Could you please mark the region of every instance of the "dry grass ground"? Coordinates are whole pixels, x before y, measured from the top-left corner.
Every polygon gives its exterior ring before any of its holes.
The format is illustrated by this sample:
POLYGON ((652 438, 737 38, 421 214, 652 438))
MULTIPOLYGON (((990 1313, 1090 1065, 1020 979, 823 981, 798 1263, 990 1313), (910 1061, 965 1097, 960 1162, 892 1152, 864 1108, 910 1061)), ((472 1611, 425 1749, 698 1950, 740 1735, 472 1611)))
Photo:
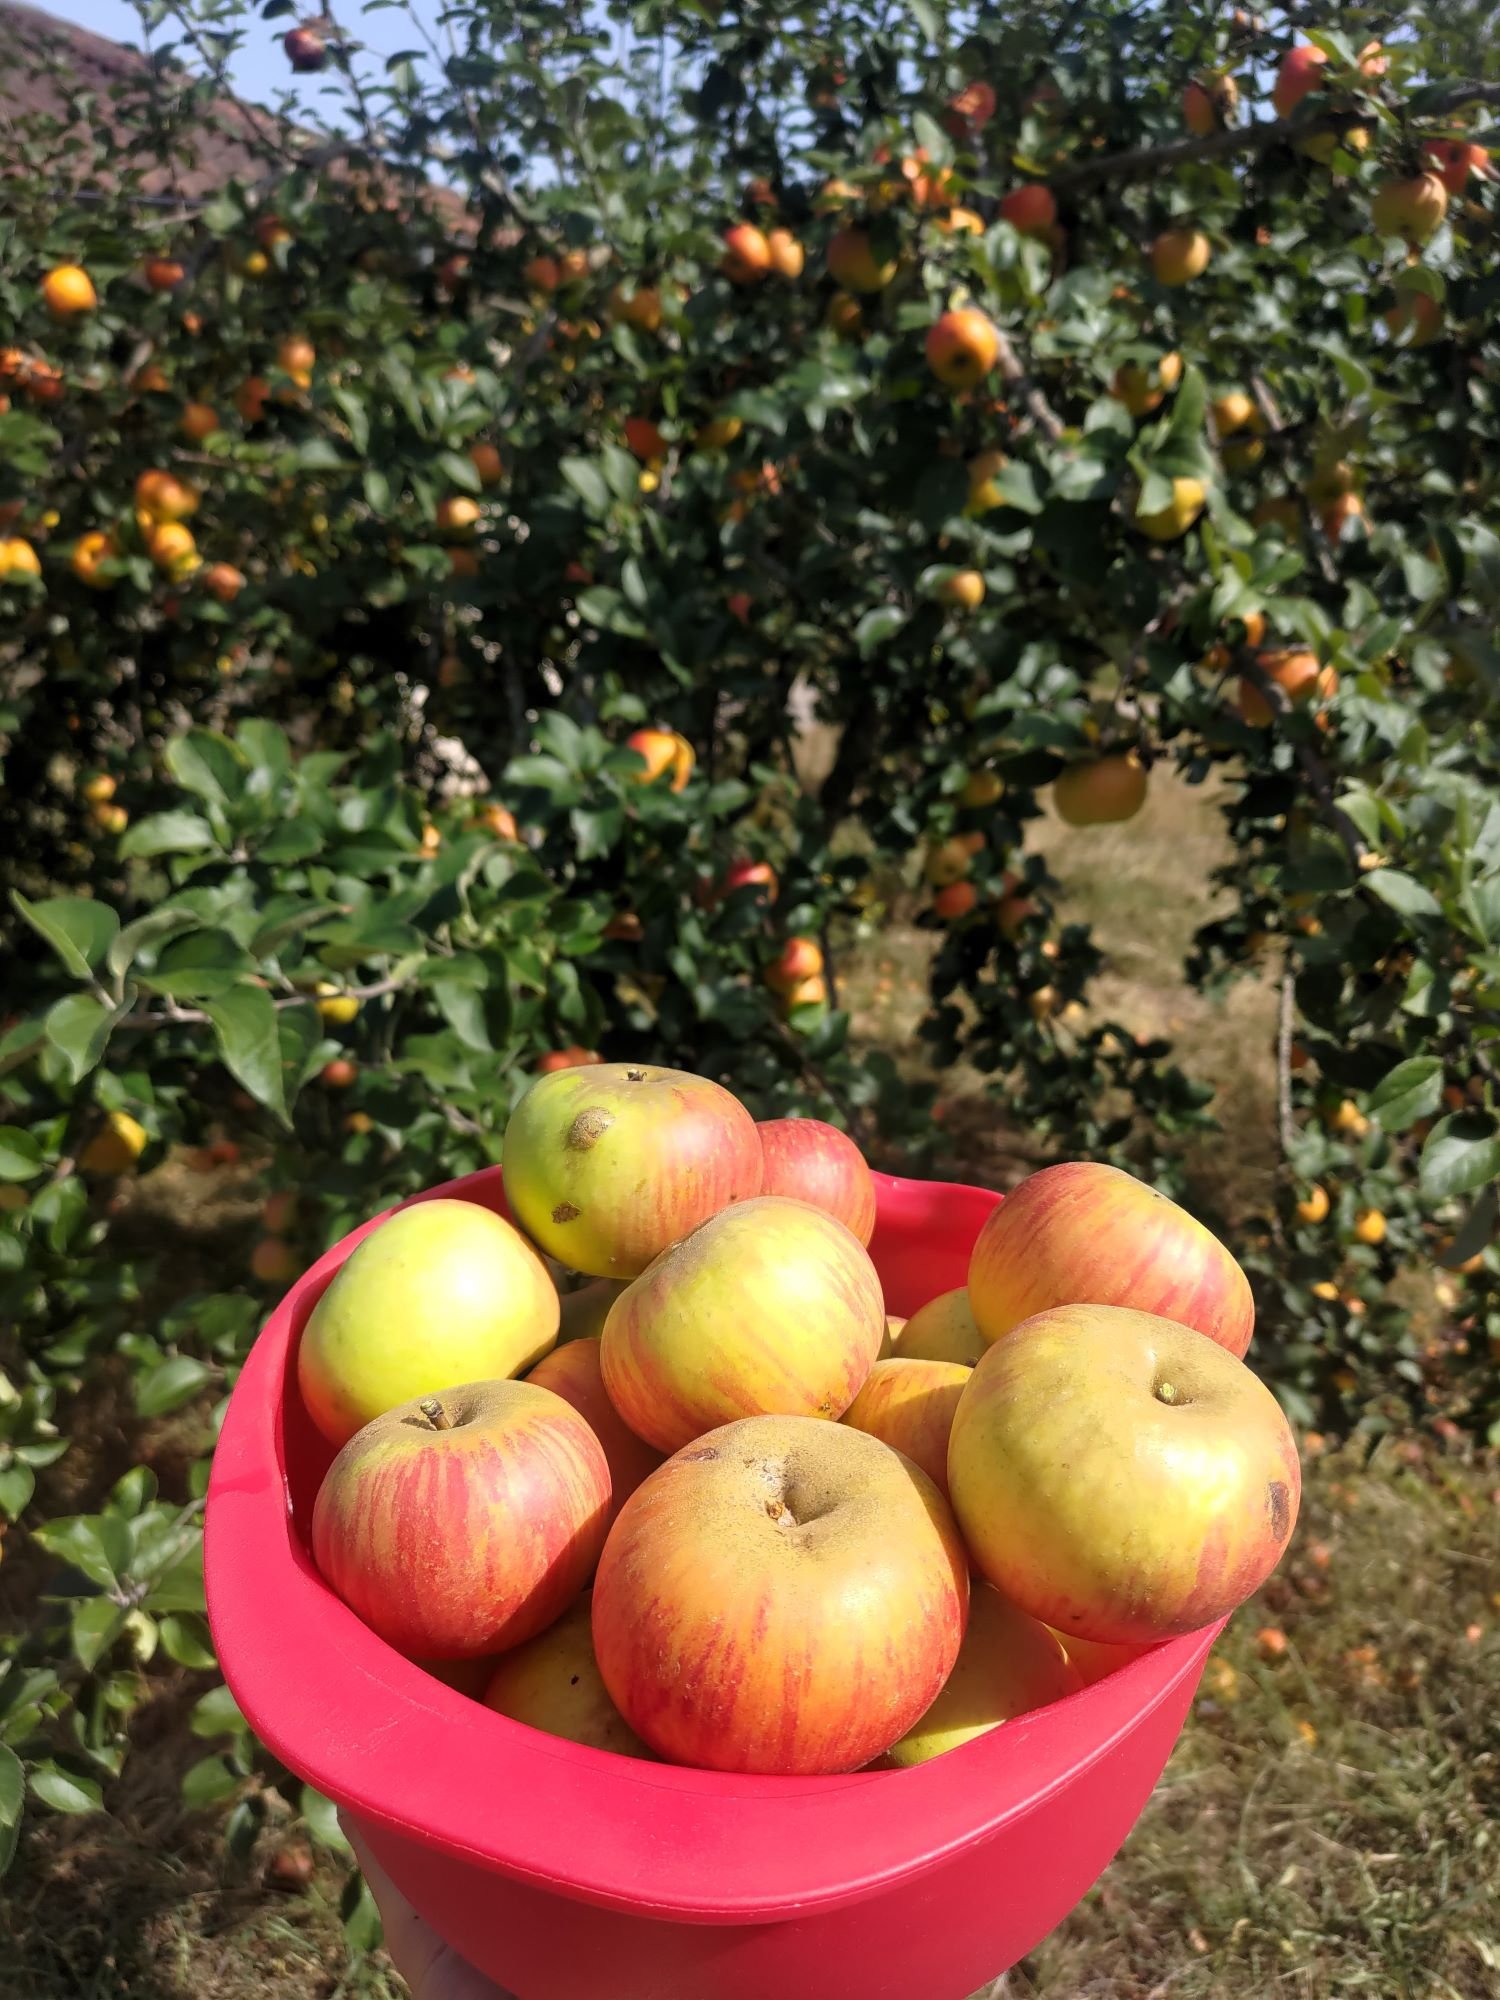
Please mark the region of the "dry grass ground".
MULTIPOLYGON (((994 2000, 1492 2000, 1500 1993, 1500 1773, 1500 1468, 1389 1440, 1366 1467, 1349 1454, 1310 1460, 1303 1521, 1287 1567, 1236 1619, 1210 1665, 1185 1734, 1138 1828, 1088 1899, 1028 1962, 990 1988, 994 2000)), ((379 1953, 350 1960, 338 1917, 343 1865, 323 1855, 307 1882, 278 1886, 308 1854, 303 1833, 277 1796, 277 1814, 246 1863, 226 1859, 215 1818, 183 1811, 177 1789, 182 1769, 203 1749, 182 1727, 186 1706, 207 1679, 179 1675, 140 1716, 143 1756, 131 1759, 106 1817, 43 1820, 0 1904, 0 1996, 12 2000, 397 2000, 402 1989, 379 1953)), ((1132 1026, 1171 1033, 1189 1069, 1214 1081, 1227 1141, 1204 1149, 1197 1165, 1230 1210, 1260 1203, 1273 1167, 1270 992, 1251 981, 1220 1006, 1188 993, 1179 973, 1186 938, 1209 910, 1204 883, 1222 847, 1210 799, 1157 780, 1146 812, 1127 828, 1075 832, 1045 823, 1035 833, 1066 889, 1066 913, 1095 921, 1109 961, 1098 1001, 1132 1026)), ((845 972, 860 1036, 912 1056, 931 934, 899 925, 845 972)), ((958 1170, 1003 1181, 1024 1170, 1031 1150, 984 1096, 977 1075, 944 1078, 958 1170)), ((248 1235, 251 1202, 231 1177, 213 1214, 185 1187, 177 1224, 205 1255, 224 1234, 248 1235)))

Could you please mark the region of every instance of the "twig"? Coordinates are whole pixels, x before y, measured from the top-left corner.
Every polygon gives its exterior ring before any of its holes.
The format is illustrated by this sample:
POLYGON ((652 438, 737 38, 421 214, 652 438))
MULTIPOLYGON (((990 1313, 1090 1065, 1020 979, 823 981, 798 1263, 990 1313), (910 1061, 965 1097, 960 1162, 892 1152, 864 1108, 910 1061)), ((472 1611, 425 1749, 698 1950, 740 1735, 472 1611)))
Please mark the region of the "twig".
POLYGON ((1031 380, 1010 339, 1002 330, 996 327, 998 366, 1007 384, 1020 396, 1037 425, 1054 442, 1061 438, 1065 427, 1051 407, 1041 389, 1031 380))
MULTIPOLYGON (((1319 133, 1341 133, 1367 122, 1368 114, 1352 110, 1327 113, 1314 119, 1289 118, 1266 121, 1160 145, 1135 147, 1115 154, 1075 161, 1048 177, 1054 191, 1072 190, 1102 181, 1115 181, 1164 173, 1182 165, 1222 160, 1244 153, 1262 153, 1289 139, 1301 140, 1319 133)), ((1450 112, 1475 103, 1500 105, 1500 82, 1465 81, 1456 85, 1425 103, 1420 114, 1424 120, 1439 120, 1450 112)))
MULTIPOLYGON (((1356 826, 1336 803, 1332 778, 1328 767, 1310 745, 1294 740, 1292 744, 1293 753, 1308 779, 1323 817, 1339 836, 1356 871, 1362 875, 1368 870, 1370 852, 1356 826)), ((1254 655, 1242 651, 1238 660, 1239 673, 1255 687, 1275 715, 1280 718, 1289 713, 1293 705, 1284 690, 1271 679, 1254 655)))
MULTIPOLYGON (((1259 373, 1252 372, 1249 378, 1252 395, 1267 429, 1267 438, 1280 465, 1285 469, 1289 461, 1290 439, 1296 428, 1285 425, 1278 405, 1268 385, 1259 373)), ((1320 523, 1314 516, 1306 493, 1298 488, 1297 496, 1304 532, 1314 552, 1323 581, 1334 586, 1339 580, 1338 570, 1320 523)))
MULTIPOLYGON (((140 1030, 168 1025, 205 1025, 211 1022, 212 1016, 204 1010, 177 1007, 173 1002, 161 1011, 148 1010, 123 1016, 115 1025, 116 1029, 140 1030)), ((388 978, 367 986, 339 989, 337 998, 361 1001, 381 997, 405 989, 411 982, 405 978, 388 978)), ((305 992, 274 998, 271 1005, 278 1011, 298 1006, 316 1005, 317 996, 305 992)))
POLYGON ((1295 975, 1290 950, 1284 960, 1280 989, 1277 1042, 1277 1100, 1280 1143, 1283 1160, 1289 1159, 1294 1148, 1297 1134, 1293 1112, 1291 1077, 1291 1058, 1295 1009, 1295 975))

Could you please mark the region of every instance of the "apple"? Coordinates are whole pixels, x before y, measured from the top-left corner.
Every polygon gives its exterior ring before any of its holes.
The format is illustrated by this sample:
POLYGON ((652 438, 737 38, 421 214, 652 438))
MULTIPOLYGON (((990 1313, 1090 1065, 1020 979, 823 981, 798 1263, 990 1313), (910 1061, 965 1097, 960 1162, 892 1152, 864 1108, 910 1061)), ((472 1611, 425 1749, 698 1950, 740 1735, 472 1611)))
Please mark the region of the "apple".
POLYGON ((606 1321, 602 1341, 603 1379, 610 1399, 632 1430, 662 1451, 675 1451, 717 1425, 751 1415, 777 1414, 836 1420, 843 1415, 872 1369, 885 1334, 885 1309, 878 1276, 865 1248, 839 1220, 799 1201, 765 1195, 724 1209, 665 1251, 616 1301, 606 1321))
POLYGON ((1055 1634, 1062 1646, 1070 1666, 1075 1669, 1083 1685, 1090 1686, 1107 1677, 1151 1649, 1145 1644, 1112 1645, 1059 1632, 1055 1634))
POLYGON ((1296 45, 1283 56, 1272 93, 1273 105, 1279 117, 1288 118, 1306 96, 1322 88, 1324 80, 1322 72, 1330 59, 1322 49, 1310 44, 1296 45))
POLYGON ((1181 378, 1183 366, 1180 354, 1174 350, 1163 354, 1153 364, 1126 363, 1116 370, 1112 379, 1111 392, 1133 416, 1139 417, 1150 413, 1161 405, 1166 394, 1175 389, 1181 378))
POLYGON ((647 333, 654 333, 660 328, 662 317, 662 302, 659 290, 651 286, 628 287, 617 284, 610 293, 608 304, 609 317, 613 320, 647 333))
POLYGON ((978 904, 978 892, 973 883, 966 881, 960 881, 946 886, 936 893, 933 900, 933 912, 945 922, 956 922, 971 914, 978 904))
POLYGON ((774 869, 768 862, 742 858, 731 862, 717 882, 711 885, 706 899, 710 907, 715 907, 739 890, 750 889, 755 892, 748 900, 759 906, 768 908, 775 903, 779 892, 778 878, 774 869))
POLYGON ((981 572, 972 568, 954 569, 939 579, 933 592, 937 601, 950 608, 968 611, 976 610, 985 599, 987 585, 981 572))
POLYGON ((1441 338, 1444 331, 1443 311, 1437 301, 1425 293, 1409 292, 1400 295, 1395 305, 1384 314, 1384 322, 1392 338, 1410 347, 1423 347, 1441 338))
POLYGON ((1057 207, 1055 198, 1045 184, 1031 183, 1013 190, 1002 198, 998 208, 1000 219, 1011 224, 1019 233, 1030 235, 1047 235, 1057 220, 1057 207))
POLYGON ((600 1337, 580 1337, 558 1346, 541 1360, 525 1379, 558 1395, 580 1413, 598 1438, 610 1471, 611 1493, 608 1521, 610 1525, 630 1494, 662 1461, 661 1454, 630 1430, 611 1402, 603 1384, 600 1337))
POLYGON ((1206 489, 1199 480, 1189 477, 1175 477, 1171 480, 1172 498, 1166 507, 1148 512, 1137 510, 1132 524, 1141 532, 1156 541, 1165 542, 1179 539, 1192 525, 1202 511, 1206 498, 1206 489))
POLYGON ((801 276, 805 266, 805 247, 787 228, 775 228, 768 233, 766 240, 771 267, 780 277, 792 282, 801 276))
POLYGON ((1432 139, 1423 142, 1423 155, 1430 163, 1430 168, 1442 181, 1449 197, 1463 196, 1470 174, 1486 177, 1489 170, 1489 152, 1484 146, 1467 142, 1432 139))
POLYGON ((890 1748, 931 1704, 954 1666, 966 1622, 969 1588, 967 1559, 947 1506, 926 1476, 874 1438, 839 1425, 796 1416, 759 1416, 712 1431, 666 1462, 629 1499, 607 1541, 593 1593, 593 1644, 604 1685, 627 1722, 652 1749, 674 1761, 710 1769, 800 1776, 854 1770, 890 1748))
POLYGON ((982 127, 993 117, 997 102, 996 93, 991 85, 981 80, 974 80, 961 87, 949 101, 949 108, 954 120, 961 128, 965 126, 982 127))
POLYGON ((1186 228, 1177 228, 1160 233, 1152 244, 1150 255, 1154 274, 1160 283, 1169 287, 1179 287, 1201 275, 1210 262, 1211 250, 1209 239, 1202 231, 1186 228))
POLYGON ((842 228, 829 241, 827 260, 829 274, 846 293, 869 295, 881 291, 892 281, 897 268, 895 259, 877 258, 868 232, 858 228, 842 228))
POLYGON ((720 269, 733 284, 748 285, 760 282, 773 267, 773 253, 767 237, 756 225, 742 222, 726 230, 723 237, 724 253, 720 269))
POLYGON ((603 1547, 610 1495, 608 1467, 602 1447, 583 1417, 553 1392, 521 1381, 478 1381, 399 1405, 369 1423, 342 1447, 319 1488, 312 1515, 312 1551, 320 1572, 345 1603, 385 1641, 414 1660, 471 1659, 519 1644, 551 1624, 583 1589, 603 1547))
POLYGON ((1132 1308, 1178 1321, 1242 1357, 1254 1330, 1254 1304, 1247 1278, 1231 1254, 1205 1226, 1151 1186, 1112 1166, 1075 1161, 1045 1168, 1025 1179, 985 1221, 971 1256, 967 1290, 975 1320, 986 1342, 997 1343, 1023 1321, 1049 1308, 1084 1303, 1132 1308))
MULTIPOLYGON (((669 448, 668 442, 659 426, 651 419, 635 414, 624 418, 623 431, 627 447, 635 457, 648 466, 659 464, 665 457, 669 448)), ((639 731, 637 735, 646 736, 664 733, 653 731, 639 731)), ((633 736, 629 741, 629 747, 638 747, 633 736)))
POLYGON ((586 1592, 551 1627, 505 1654, 489 1675, 481 1697, 486 1706, 520 1723, 585 1746, 648 1759, 653 1754, 623 1719, 604 1686, 594 1654, 592 1636, 592 1593, 586 1592))
POLYGON ((926 358, 932 371, 945 386, 957 389, 974 389, 995 366, 999 355, 999 339, 994 325, 985 313, 969 306, 944 312, 928 331, 925 343, 926 358))
POLYGON ((626 746, 644 760, 646 768, 643 772, 632 774, 635 782, 649 785, 670 772, 670 790, 679 794, 687 785, 696 761, 692 746, 681 733, 658 728, 646 728, 634 732, 626 741, 626 746))
POLYGON ((1062 820, 1075 827, 1121 822, 1133 818, 1145 804, 1149 778, 1135 750, 1068 767, 1053 784, 1053 802, 1062 820))
POLYGON ((1203 137, 1221 129, 1232 120, 1238 105, 1239 90, 1232 76, 1219 73, 1201 75, 1189 83, 1183 93, 1182 106, 1185 124, 1192 135, 1203 137))
POLYGON ((668 1068, 616 1063, 561 1071, 539 1078, 524 1095, 506 1127, 503 1156, 506 1197, 523 1228, 546 1251, 574 1270, 601 1277, 635 1277, 662 1252, 726 1206, 760 1193, 763 1170, 760 1137, 751 1115, 730 1092, 708 1079, 668 1068))
POLYGON ((298 73, 316 73, 324 68, 327 58, 327 49, 323 37, 311 26, 299 26, 291 29, 283 36, 283 48, 293 70, 298 73))
POLYGON ((876 1198, 872 1175, 861 1151, 847 1135, 827 1123, 812 1118, 787 1118, 759 1122, 764 1166, 762 1194, 799 1200, 834 1215, 867 1247, 874 1230, 876 1215, 876 1198))
POLYGON ((894 1345, 894 1352, 899 1358, 954 1362, 973 1367, 985 1351, 987 1344, 980 1331, 972 1311, 967 1286, 938 1295, 907 1318, 894 1345))
POLYGON ((596 1052, 575 1044, 560 1049, 546 1052, 538 1058, 536 1068, 541 1075, 569 1069, 602 1065, 603 1058, 596 1052))
POLYGON ((403 1208, 380 1223, 350 1254, 320 1298, 302 1334, 297 1356, 298 1384, 304 1402, 317 1427, 330 1442, 341 1446, 375 1416, 452 1382, 516 1376, 540 1358, 555 1342, 559 1319, 558 1296, 539 1257, 515 1227, 491 1211, 460 1199, 435 1199, 403 1208))
POLYGON ((560 1317, 558 1345, 600 1336, 610 1308, 625 1287, 626 1281, 601 1278, 592 1280, 576 1289, 559 1293, 560 1317))
POLYGON ((785 994, 805 981, 818 978, 824 971, 824 955, 816 940, 803 936, 794 936, 786 941, 781 951, 764 974, 766 984, 785 994))
POLYGON ((954 1670, 930 1707, 890 1750, 884 1763, 899 1768, 910 1767, 957 1748, 1005 1722, 1076 1692, 1084 1684, 1077 1670, 1070 1665, 1063 1643, 1044 1625, 1018 1609, 985 1583, 971 1588, 969 1621, 954 1670))
POLYGON ((973 1369, 959 1362, 896 1358, 878 1359, 842 1421, 882 1441, 918 1465, 947 1497, 947 1440, 958 1402, 973 1369))
MULTIPOLYGON (((1339 681, 1336 668, 1321 665, 1314 653, 1299 649, 1269 649, 1256 654, 1256 663, 1268 680, 1281 689, 1291 704, 1297 706, 1327 699, 1337 692, 1339 681)), ((1269 727, 1276 713, 1262 689, 1246 676, 1239 682, 1238 703, 1242 719, 1253 727, 1269 727)))
POLYGON ((906 1323, 905 1316, 887 1314, 886 1320, 886 1331, 878 1358, 883 1360, 891 1358, 895 1351, 895 1343, 906 1323))
POLYGON ((1424 172, 1415 177, 1383 183, 1376 191, 1371 204, 1371 223, 1376 232, 1384 236, 1400 236, 1413 245, 1424 243, 1442 223, 1448 207, 1448 189, 1436 173, 1424 172))
POLYGON ((1148 1643, 1199 1629, 1231 1611, 1263 1583, 1279 1561, 1295 1523, 1300 1495, 1299 1461, 1288 1422, 1270 1391, 1231 1352, 1177 1322, 1118 1306, 1075 1303, 1038 1314, 999 1339, 976 1367, 955 1418, 948 1450, 952 1502, 977 1569, 1014 1604, 1059 1631, 1110 1644, 1148 1643))

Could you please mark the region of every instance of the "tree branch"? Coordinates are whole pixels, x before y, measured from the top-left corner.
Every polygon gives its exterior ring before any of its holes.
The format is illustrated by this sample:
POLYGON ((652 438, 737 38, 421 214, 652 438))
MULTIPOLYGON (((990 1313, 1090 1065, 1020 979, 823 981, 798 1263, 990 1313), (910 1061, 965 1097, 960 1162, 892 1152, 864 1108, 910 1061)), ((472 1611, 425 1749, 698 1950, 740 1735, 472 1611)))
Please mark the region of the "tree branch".
POLYGON ((1032 381, 1008 336, 997 326, 995 330, 998 346, 997 359, 1001 374, 1011 390, 1019 396, 1039 428, 1055 443, 1062 435, 1065 426, 1052 409, 1042 391, 1032 381))
MULTIPOLYGON (((140 1030, 169 1025, 205 1025, 211 1023, 212 1016, 203 1010, 171 1006, 161 1011, 148 1010, 123 1016, 115 1025, 116 1029, 140 1030)), ((360 1001, 381 997, 404 989, 412 982, 407 978, 388 978, 363 987, 340 988, 336 994, 322 997, 350 998, 360 1001)), ((318 996, 305 992, 274 998, 272 1005, 278 1011, 296 1006, 316 1005, 318 996)))
MULTIPOLYGON (((1352 110, 1327 113, 1312 119, 1297 118, 1273 119, 1161 145, 1135 147, 1119 153, 1075 161, 1048 176, 1053 192, 1069 191, 1105 181, 1116 181, 1164 173, 1182 165, 1223 160, 1240 154, 1265 152, 1287 140, 1301 140, 1320 133, 1340 134, 1367 122, 1369 115, 1352 110)), ((1428 100, 1419 113, 1424 120, 1440 120, 1448 114, 1475 103, 1500 105, 1500 82, 1462 81, 1428 100)))
MULTIPOLYGON (((1278 462, 1284 470, 1288 468, 1291 448, 1290 440, 1298 427, 1285 425, 1273 395, 1260 373, 1252 373, 1249 378, 1252 395, 1267 429, 1267 441, 1271 445, 1278 462)), ((1297 496, 1304 532, 1314 552, 1323 581, 1335 586, 1339 579, 1337 566, 1319 521, 1314 516, 1306 494, 1299 486, 1297 496)))
POLYGON ((1297 1134, 1293 1110, 1291 1079, 1291 1060, 1295 1011, 1295 975, 1290 950, 1284 959, 1279 998, 1277 1044, 1277 1098, 1280 1147, 1284 1161, 1289 1159, 1294 1148, 1297 1134))

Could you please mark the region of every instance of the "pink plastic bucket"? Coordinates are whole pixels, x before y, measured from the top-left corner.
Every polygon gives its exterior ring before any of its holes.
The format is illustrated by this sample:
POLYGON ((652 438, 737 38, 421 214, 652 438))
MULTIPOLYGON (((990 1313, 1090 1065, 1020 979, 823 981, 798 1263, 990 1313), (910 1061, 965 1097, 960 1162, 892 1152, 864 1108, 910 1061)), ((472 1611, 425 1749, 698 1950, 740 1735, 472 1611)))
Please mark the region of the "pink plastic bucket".
MULTIPOLYGON (((476 1965, 526 2000, 960 2000, 1030 1951, 1084 1895, 1132 1827, 1178 1735, 1217 1627, 1164 1645, 1100 1683, 914 1770, 814 1779, 739 1778, 615 1757, 553 1738, 494 1714, 405 1661, 365 1628, 320 1580, 305 1539, 313 1500, 331 1453, 302 1410, 295 1387, 295 1346, 316 1298, 373 1221, 343 1240, 293 1287, 260 1334, 230 1402, 209 1490, 205 1555, 210 1622, 226 1680, 256 1732, 291 1769, 341 1804, 413 1904, 476 1965)), ((965 1279, 970 1246, 997 1197, 977 1189, 876 1176, 880 1214, 872 1249, 892 1312, 904 1313, 965 1279)), ((433 1190, 505 1211, 498 1169, 433 1190)))

